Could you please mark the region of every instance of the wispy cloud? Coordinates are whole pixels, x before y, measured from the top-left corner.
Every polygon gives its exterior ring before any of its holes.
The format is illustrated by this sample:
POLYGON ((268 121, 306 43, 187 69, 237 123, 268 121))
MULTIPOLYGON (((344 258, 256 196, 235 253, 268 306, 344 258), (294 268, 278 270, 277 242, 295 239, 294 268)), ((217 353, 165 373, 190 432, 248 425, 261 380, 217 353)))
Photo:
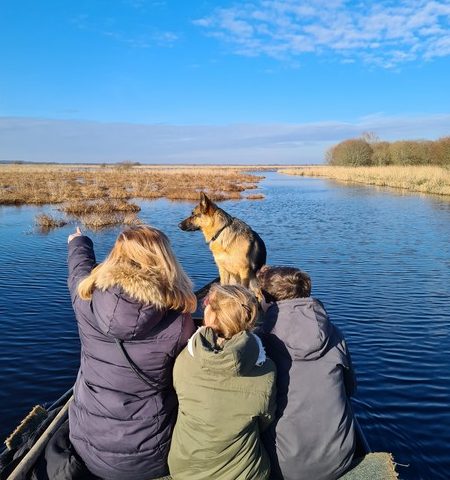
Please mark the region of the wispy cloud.
MULTIPOLYGON (((180 38, 179 34, 173 31, 161 30, 155 27, 149 26, 131 29, 124 26, 119 19, 112 17, 106 17, 102 19, 92 19, 88 14, 81 14, 71 19, 71 22, 76 28, 110 38, 116 41, 127 45, 133 48, 168 47, 172 47, 180 38)), ((140 8, 142 2, 138 2, 134 8, 140 8)))
POLYGON ((435 138, 450 134, 450 114, 397 117, 374 114, 352 122, 329 121, 299 124, 236 124, 219 126, 183 125, 141 125, 135 124, 11 117, 0 117, 0 160, 48 161, 67 162, 113 162, 129 160, 151 163, 297 163, 315 163, 323 161, 325 152, 331 145, 344 139, 361 135, 364 131, 372 131, 383 139, 390 140, 413 138, 435 138))
POLYGON ((358 59, 366 63, 387 68, 394 68, 407 62, 430 59, 450 55, 450 0, 401 0, 395 3, 389 0, 352 2, 341 0, 255 0, 226 8, 217 8, 208 16, 195 20, 194 24, 204 29, 209 35, 232 45, 234 53, 247 56, 267 56, 281 60, 291 60, 307 53, 340 58, 344 63, 358 59))

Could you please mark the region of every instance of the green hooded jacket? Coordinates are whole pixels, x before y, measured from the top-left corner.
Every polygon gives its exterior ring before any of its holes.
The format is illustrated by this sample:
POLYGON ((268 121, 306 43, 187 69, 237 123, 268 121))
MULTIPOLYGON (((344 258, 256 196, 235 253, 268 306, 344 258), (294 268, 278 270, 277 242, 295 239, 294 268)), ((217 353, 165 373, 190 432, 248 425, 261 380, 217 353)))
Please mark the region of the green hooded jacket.
POLYGON ((241 332, 225 342, 221 347, 217 346, 215 333, 211 328, 202 327, 191 338, 188 345, 176 359, 173 373, 174 385, 179 399, 179 412, 172 439, 168 462, 170 472, 174 480, 265 480, 269 478, 270 466, 268 456, 260 440, 260 433, 273 422, 275 411, 275 382, 276 372, 274 363, 266 356, 259 337, 251 333, 241 332))

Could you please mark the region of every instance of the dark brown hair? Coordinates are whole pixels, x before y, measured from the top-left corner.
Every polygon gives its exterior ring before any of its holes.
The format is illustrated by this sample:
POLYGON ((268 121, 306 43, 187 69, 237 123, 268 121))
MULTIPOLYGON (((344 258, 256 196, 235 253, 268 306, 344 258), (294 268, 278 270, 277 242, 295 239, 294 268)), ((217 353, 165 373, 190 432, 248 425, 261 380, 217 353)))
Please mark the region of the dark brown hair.
POLYGON ((311 292, 311 280, 308 274, 294 267, 272 266, 265 265, 257 272, 257 278, 261 289, 267 301, 276 301, 299 298, 309 297, 311 292))

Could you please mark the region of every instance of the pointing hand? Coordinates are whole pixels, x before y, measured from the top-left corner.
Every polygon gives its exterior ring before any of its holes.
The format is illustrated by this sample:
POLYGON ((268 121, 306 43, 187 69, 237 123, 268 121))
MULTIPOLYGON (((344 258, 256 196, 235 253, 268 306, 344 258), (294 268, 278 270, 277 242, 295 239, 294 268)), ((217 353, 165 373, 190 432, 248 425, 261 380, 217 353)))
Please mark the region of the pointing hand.
POLYGON ((76 232, 68 236, 68 243, 76 237, 83 235, 79 227, 77 225, 76 232))

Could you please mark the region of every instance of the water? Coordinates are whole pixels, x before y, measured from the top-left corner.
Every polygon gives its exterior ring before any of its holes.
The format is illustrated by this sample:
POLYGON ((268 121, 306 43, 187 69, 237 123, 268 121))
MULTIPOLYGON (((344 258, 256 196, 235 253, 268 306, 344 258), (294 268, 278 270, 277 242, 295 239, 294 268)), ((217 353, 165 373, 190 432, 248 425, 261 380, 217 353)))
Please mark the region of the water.
MULTIPOLYGON (((260 201, 228 201, 221 204, 224 209, 250 223, 266 242, 269 263, 300 266, 313 277, 313 294, 324 302, 332 319, 345 332, 357 372, 359 387, 354 403, 362 427, 374 451, 392 451, 397 462, 410 467, 399 467, 402 479, 448 479, 450 467, 450 202, 439 198, 408 195, 361 186, 343 186, 327 180, 284 176, 270 172, 260 186, 267 199, 260 201)), ((53 211, 54 207, 0 207, 0 320, 1 324, 0 349, 0 436, 4 437, 34 404, 55 399, 73 384, 79 361, 79 342, 66 284, 66 240, 74 225, 44 235, 33 231, 33 220, 36 213, 53 211)), ((141 219, 167 232, 180 260, 198 288, 217 275, 210 253, 200 232, 182 232, 176 226, 192 209, 192 203, 162 200, 142 202, 141 219)), ((112 246, 118 229, 92 234, 98 259, 102 259, 112 246)))

